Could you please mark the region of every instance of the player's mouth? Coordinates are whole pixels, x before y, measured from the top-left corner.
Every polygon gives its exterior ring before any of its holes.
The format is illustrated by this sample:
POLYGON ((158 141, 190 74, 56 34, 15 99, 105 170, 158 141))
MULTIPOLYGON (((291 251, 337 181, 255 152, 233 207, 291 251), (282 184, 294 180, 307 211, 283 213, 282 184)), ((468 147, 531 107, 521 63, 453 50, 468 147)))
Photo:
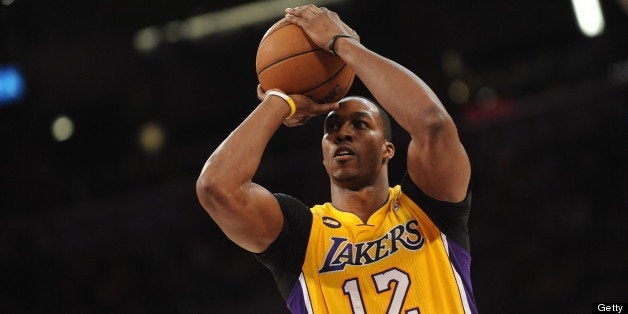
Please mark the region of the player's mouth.
POLYGON ((355 151, 351 146, 347 145, 340 145, 335 151, 333 156, 335 161, 342 162, 347 161, 351 159, 356 155, 355 151))

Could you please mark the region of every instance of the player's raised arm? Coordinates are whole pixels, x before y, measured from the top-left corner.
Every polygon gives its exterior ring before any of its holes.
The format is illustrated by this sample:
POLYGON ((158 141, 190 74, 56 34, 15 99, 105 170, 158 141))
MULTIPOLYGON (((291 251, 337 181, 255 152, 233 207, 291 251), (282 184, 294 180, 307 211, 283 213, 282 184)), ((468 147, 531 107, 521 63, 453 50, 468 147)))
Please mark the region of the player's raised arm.
POLYGON ((459 139, 456 127, 440 101, 430 88, 417 76, 409 70, 393 61, 383 57, 361 45, 355 32, 338 18, 337 14, 326 9, 310 5, 296 8, 286 9, 286 18, 292 22, 302 26, 311 39, 321 47, 330 50, 339 56, 348 64, 377 100, 412 137, 408 151, 408 172, 415 183, 430 196, 443 201, 456 202, 463 200, 466 194, 470 178, 470 164, 466 153, 459 139))
POLYGON ((328 112, 336 108, 338 104, 317 104, 303 96, 293 94, 291 98, 294 102, 295 113, 289 120, 285 120, 291 113, 291 108, 281 94, 264 96, 259 90, 257 95, 264 99, 257 107, 220 145, 207 160, 196 183, 196 190, 200 203, 211 217, 232 241, 247 250, 258 253, 264 251, 280 232, 283 224, 283 217, 278 203, 274 196, 263 187, 251 181, 258 167, 264 151, 270 139, 281 124, 296 125, 304 123, 309 117, 328 112))

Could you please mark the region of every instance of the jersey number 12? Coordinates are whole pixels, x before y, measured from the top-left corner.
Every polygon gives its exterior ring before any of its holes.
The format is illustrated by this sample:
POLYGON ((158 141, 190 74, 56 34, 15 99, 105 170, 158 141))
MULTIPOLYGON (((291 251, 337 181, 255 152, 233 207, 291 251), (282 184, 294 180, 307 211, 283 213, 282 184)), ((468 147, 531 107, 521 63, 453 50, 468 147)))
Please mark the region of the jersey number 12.
MULTIPOLYGON (((393 282, 396 282, 388 308, 387 313, 389 314, 393 313, 396 314, 400 313, 410 285, 410 279, 408 274, 396 268, 392 268, 385 271, 371 275, 375 285, 377 293, 382 293, 390 290, 393 282)), ((366 313, 357 277, 345 281, 343 285, 344 294, 349 296, 349 300, 354 314, 362 314, 366 313)), ((405 311, 406 314, 416 314, 420 313, 417 307, 410 310, 405 311)))

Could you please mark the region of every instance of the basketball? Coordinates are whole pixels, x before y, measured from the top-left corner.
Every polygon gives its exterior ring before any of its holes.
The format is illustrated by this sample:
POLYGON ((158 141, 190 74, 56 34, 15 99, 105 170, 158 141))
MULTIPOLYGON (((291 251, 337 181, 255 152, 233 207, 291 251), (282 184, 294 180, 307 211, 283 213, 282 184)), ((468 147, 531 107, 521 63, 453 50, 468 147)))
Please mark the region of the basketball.
POLYGON ((318 103, 324 103, 336 101, 346 95, 356 75, 342 59, 319 47, 309 38, 300 26, 291 23, 285 19, 281 19, 269 28, 261 40, 256 55, 256 72, 263 91, 276 88, 288 94, 301 94, 306 96, 318 103))

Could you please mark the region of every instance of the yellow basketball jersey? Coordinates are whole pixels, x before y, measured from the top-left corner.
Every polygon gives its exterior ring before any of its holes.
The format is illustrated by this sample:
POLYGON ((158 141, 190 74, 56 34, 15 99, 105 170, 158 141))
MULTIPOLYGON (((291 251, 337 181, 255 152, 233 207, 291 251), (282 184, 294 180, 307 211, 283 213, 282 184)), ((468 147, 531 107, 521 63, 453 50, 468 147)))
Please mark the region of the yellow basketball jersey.
MULTIPOLYGON (((465 246, 450 240, 447 236, 418 204, 402 191, 400 185, 390 189, 388 201, 365 222, 352 213, 338 210, 328 203, 310 208, 312 214, 310 232, 306 238, 304 256, 294 261, 301 269, 292 268, 293 278, 283 293, 292 313, 405 313, 409 314, 424 313, 476 313, 469 276, 470 256, 465 246)), ((282 276, 276 267, 274 273, 279 284, 282 276)), ((447 208, 431 208, 431 210, 451 210, 447 208)), ((300 251, 295 249, 292 253, 298 255, 300 251)), ((422 194, 417 198, 430 198, 422 194)))

